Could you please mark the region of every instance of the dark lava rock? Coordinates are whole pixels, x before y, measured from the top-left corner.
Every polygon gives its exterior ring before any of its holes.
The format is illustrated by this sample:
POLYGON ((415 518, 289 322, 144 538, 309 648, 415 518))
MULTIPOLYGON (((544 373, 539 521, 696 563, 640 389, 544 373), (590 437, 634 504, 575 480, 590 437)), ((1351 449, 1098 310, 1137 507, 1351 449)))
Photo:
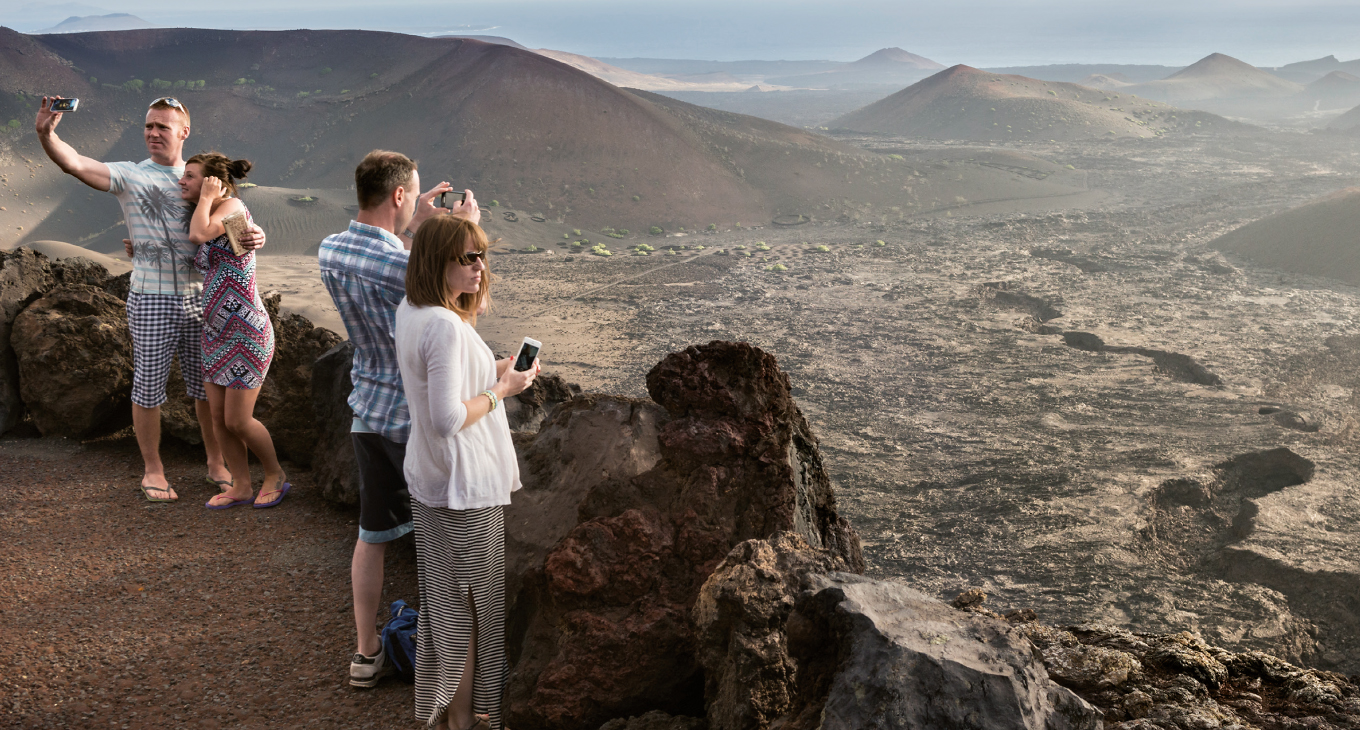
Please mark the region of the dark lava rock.
MULTIPOLYGON (((857 535, 839 515, 812 431, 790 396, 788 379, 769 355, 744 343, 715 342, 668 356, 647 375, 649 392, 670 416, 656 431, 657 462, 634 477, 581 473, 572 488, 588 487, 576 510, 576 523, 544 556, 542 566, 517 579, 522 587, 511 618, 510 643, 514 666, 507 691, 510 725, 521 728, 596 728, 605 721, 656 710, 689 717, 703 713, 703 676, 697 660, 690 611, 705 579, 737 543, 792 530, 861 572, 864 564, 857 535)), ((642 436, 648 431, 638 410, 619 406, 615 420, 642 436)), ((557 408, 553 424, 576 413, 569 403, 557 408)), ((545 425, 537 439, 555 438, 545 425)))
POLYGON ((109 281, 110 277, 108 270, 102 265, 90 259, 83 257, 71 257, 58 260, 51 263, 52 274, 56 284, 86 284, 103 289, 109 281))
POLYGON ((1028 313, 1041 323, 1064 316, 1062 312, 1053 307, 1048 301, 1019 291, 1015 291, 1010 282, 988 282, 981 285, 977 290, 983 304, 999 309, 1009 309, 1028 313))
POLYGON ((84 437, 115 429, 129 422, 132 369, 132 350, 124 303, 88 283, 59 286, 22 311, 14 321, 12 343, 18 361, 22 399, 43 436, 84 437))
POLYGON ((789 623, 790 653, 814 674, 797 694, 804 707, 785 728, 1090 728, 1102 728, 1100 712, 1070 690, 1053 683, 1026 636, 1006 622, 961 612, 904 585, 841 573, 810 576, 811 590, 800 597, 789 623), (818 675, 817 661, 825 662, 834 649, 836 664, 818 675))
POLYGON ((554 374, 541 374, 529 388, 517 395, 505 399, 504 406, 511 431, 522 432, 536 432, 552 409, 580 394, 581 388, 554 374))
POLYGON ((1090 333, 1074 331, 1063 332, 1064 343, 1070 347, 1081 350, 1093 352, 1099 352, 1104 349, 1105 345, 1104 341, 1096 335, 1090 333))
POLYGON ((707 725, 702 719, 682 716, 674 716, 658 711, 652 711, 639 716, 612 720, 600 726, 600 730, 706 730, 707 725))
POLYGON ((315 327, 306 317, 295 314, 284 316, 278 313, 282 295, 272 294, 264 299, 275 333, 275 350, 273 360, 255 407, 255 416, 268 428, 280 458, 286 458, 303 467, 310 466, 317 439, 315 413, 305 405, 312 402, 312 375, 314 361, 341 341, 340 336, 324 328, 315 327))
POLYGON ((1340 674, 1294 666, 1275 657, 1255 651, 1236 654, 1207 644, 1195 634, 1144 635, 1105 625, 1090 625, 1061 629, 1029 623, 1021 629, 1040 649, 1052 679, 1070 688, 1104 712, 1107 727, 1122 730, 1189 730, 1203 728, 1360 728, 1360 686, 1340 674))
POLYGON ((22 421, 24 406, 20 394, 18 361, 11 345, 11 333, 15 318, 27 307, 53 286, 54 280, 46 257, 27 248, 21 248, 11 251, 0 251, 0 435, 22 421))
POLYGON ((315 437, 311 460, 313 479, 323 497, 329 501, 356 507, 359 502, 359 480, 351 436, 353 414, 347 402, 353 388, 351 379, 354 345, 347 340, 335 345, 318 357, 312 365, 311 391, 310 395, 315 437))

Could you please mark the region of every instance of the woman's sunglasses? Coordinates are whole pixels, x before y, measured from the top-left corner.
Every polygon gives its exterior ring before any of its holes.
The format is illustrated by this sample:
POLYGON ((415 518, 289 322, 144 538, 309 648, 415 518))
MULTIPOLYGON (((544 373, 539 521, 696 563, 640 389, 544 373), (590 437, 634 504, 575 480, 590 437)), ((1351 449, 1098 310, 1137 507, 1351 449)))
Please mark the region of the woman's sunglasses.
POLYGON ((475 264, 479 261, 485 259, 486 253, 481 251, 476 251, 472 252, 466 252, 462 255, 454 259, 459 265, 466 266, 470 266, 475 264))

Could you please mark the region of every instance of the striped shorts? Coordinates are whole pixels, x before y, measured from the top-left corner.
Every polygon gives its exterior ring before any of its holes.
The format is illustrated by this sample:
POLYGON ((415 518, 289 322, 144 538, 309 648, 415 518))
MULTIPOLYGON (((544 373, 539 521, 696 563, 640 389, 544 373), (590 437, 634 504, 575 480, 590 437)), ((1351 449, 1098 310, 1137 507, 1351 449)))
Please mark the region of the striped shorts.
POLYGON ((172 357, 177 356, 188 396, 197 400, 206 400, 202 359, 203 308, 200 295, 183 296, 147 294, 130 292, 127 301, 128 322, 132 340, 134 368, 132 394, 132 403, 145 408, 156 408, 166 401, 166 385, 170 371, 172 357))
POLYGON ((505 651, 505 540, 504 507, 498 506, 472 510, 453 510, 428 506, 412 499, 420 598, 415 675, 416 718, 433 727, 446 719, 448 705, 458 688, 475 623, 476 631, 476 652, 472 694, 473 713, 490 715, 491 730, 503 730, 501 699, 510 672, 505 651))

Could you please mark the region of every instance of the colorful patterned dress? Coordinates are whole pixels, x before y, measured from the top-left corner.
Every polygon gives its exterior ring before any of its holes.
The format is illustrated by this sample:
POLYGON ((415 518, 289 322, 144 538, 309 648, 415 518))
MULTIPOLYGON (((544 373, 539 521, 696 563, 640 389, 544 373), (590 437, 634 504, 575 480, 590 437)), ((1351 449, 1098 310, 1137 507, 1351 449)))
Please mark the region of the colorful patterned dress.
POLYGON ((254 389, 262 386, 274 353, 274 335, 271 324, 256 287, 254 250, 239 256, 234 255, 228 236, 225 234, 199 247, 193 264, 204 276, 203 299, 204 319, 202 344, 204 377, 207 382, 236 389, 254 389))

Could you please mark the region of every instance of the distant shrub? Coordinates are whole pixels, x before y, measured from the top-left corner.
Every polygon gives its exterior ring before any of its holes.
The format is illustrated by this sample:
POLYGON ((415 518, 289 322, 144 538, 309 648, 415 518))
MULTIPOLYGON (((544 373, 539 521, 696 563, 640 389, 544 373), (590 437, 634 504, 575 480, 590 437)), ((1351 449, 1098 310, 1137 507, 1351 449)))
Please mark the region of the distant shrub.
POLYGON ((569 240, 570 238, 570 234, 566 233, 563 233, 563 238, 569 240))
POLYGON ((891 154, 887 156, 891 159, 898 161, 904 161, 905 158, 899 154, 891 154))
POLYGON ((174 84, 173 88, 178 89, 184 89, 188 83, 184 80, 177 80, 174 84))
POLYGON ((343 89, 338 93, 342 94, 346 94, 350 93, 350 89, 343 89))
POLYGON ((674 249, 671 249, 667 250, 667 255, 669 255, 673 256, 678 255, 678 252, 674 249))
POLYGON ((1065 169, 1075 169, 1073 165, 1069 164, 1067 165, 1065 165, 1065 169))
POLYGON ((602 229, 601 228, 601 233, 609 234, 615 232, 615 229, 612 227, 606 227, 602 229))
POLYGON ((651 226, 649 229, 649 235, 660 235, 664 233, 663 229, 657 226, 651 226))
MULTIPOLYGON (((499 207, 500 204, 499 204, 498 200, 493 199, 491 202, 489 207, 499 207)), ((579 230, 575 233, 579 234, 579 230)))
POLYGON ((782 272, 787 270, 787 267, 784 265, 779 263, 766 267, 766 271, 777 272, 782 272))
POLYGON ((825 245, 817 245, 814 250, 821 252, 829 252, 830 248, 825 245))
POLYGON ((97 78, 93 76, 89 77, 89 83, 92 85, 97 84, 98 82, 97 78))
POLYGON ((128 91, 140 91, 144 88, 145 84, 141 79, 133 79, 123 83, 123 88, 128 91))
POLYGON ((874 245, 881 247, 886 246, 886 245, 885 241, 881 240, 876 240, 874 245))
POLYGON ((743 244, 739 244, 735 246, 734 245, 734 249, 739 250, 743 250, 747 247, 743 244))
POLYGON ((631 199, 632 199, 633 202, 640 202, 641 199, 639 195, 633 195, 631 199))
POLYGON ((570 246, 577 248, 582 247, 582 242, 578 240, 579 241, 573 241, 570 246))
POLYGON ((753 255, 748 251, 741 251, 737 254, 746 257, 750 257, 753 255))
POLYGON ((718 229, 717 228, 716 224, 710 224, 707 228, 708 231, 715 231, 718 229))
POLYGON ((160 90, 172 88, 173 82, 157 78, 152 81, 150 85, 152 89, 160 90))
POLYGON ((638 251, 650 252, 656 249, 646 244, 639 244, 633 248, 638 251))
POLYGON ((622 239, 626 237, 622 234, 616 232, 607 234, 609 237, 617 239, 622 239))
POLYGON ((705 249, 705 247, 701 245, 696 245, 698 246, 694 246, 694 250, 696 250, 701 251, 705 249))
POLYGON ((379 74, 376 72, 372 72, 374 73, 371 73, 369 78, 372 79, 377 78, 379 74))
POLYGON ((324 76, 329 75, 333 70, 329 67, 324 67, 319 71, 319 75, 324 76))
POLYGON ((17 129, 21 126, 21 122, 16 119, 12 119, 7 123, 7 127, 12 130, 17 129))
MULTIPOLYGON (((244 78, 239 78, 232 84, 235 86, 242 86, 247 84, 247 80, 244 78)), ((182 83, 184 82, 179 82, 182 83)))
POLYGON ((540 251, 540 249, 536 247, 537 246, 531 244, 531 245, 526 248, 526 251, 531 253, 540 251))
POLYGON ((769 251, 770 247, 763 241, 760 241, 755 244, 754 249, 761 251, 769 251))
POLYGON ((635 250, 633 255, 638 256, 648 256, 651 254, 647 251, 635 250))
POLYGON ((305 98, 310 96, 310 92, 304 91, 299 91, 296 96, 299 98, 305 98))
POLYGON ((617 229, 617 232, 622 235, 627 235, 631 232, 627 229, 617 229))
POLYGON ((206 80, 198 80, 190 82, 187 88, 192 89, 198 89, 200 90, 205 88, 206 84, 206 80))

